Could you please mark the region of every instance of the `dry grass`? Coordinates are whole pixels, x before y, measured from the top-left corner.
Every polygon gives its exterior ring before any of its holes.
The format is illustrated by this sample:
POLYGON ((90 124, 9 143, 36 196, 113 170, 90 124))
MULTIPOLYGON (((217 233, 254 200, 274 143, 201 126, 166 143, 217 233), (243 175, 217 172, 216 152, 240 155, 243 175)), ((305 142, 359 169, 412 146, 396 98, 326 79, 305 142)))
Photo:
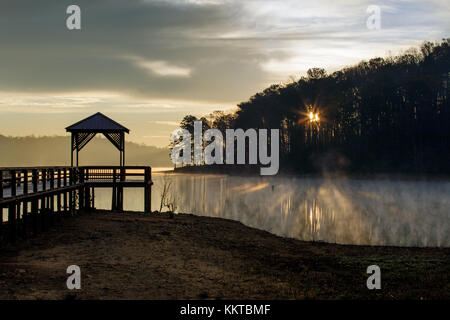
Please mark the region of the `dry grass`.
POLYGON ((111 213, 97 212, 64 219, 63 223, 46 233, 22 243, 15 247, 5 247, 0 250, 0 299, 9 299, 206 299, 402 299, 406 298, 423 299, 450 298, 450 285, 448 269, 450 258, 450 249, 373 247, 350 246, 305 242, 279 237, 263 231, 247 227, 238 222, 222 219, 180 214, 173 218, 168 214, 111 213), (371 291, 366 288, 366 267, 372 264, 380 265, 382 272, 382 290, 371 291), (82 290, 71 291, 66 288, 66 267, 72 264, 80 265, 82 276, 82 290))

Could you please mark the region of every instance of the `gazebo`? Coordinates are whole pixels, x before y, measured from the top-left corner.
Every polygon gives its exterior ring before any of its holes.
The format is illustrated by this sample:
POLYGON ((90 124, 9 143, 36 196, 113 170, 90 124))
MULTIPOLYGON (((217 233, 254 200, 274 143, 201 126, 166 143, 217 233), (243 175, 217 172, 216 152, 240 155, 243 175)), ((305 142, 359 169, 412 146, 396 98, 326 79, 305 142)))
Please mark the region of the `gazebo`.
POLYGON ((129 134, 129 129, 121 125, 103 114, 98 112, 66 128, 66 132, 71 132, 71 165, 73 168, 73 154, 76 150, 76 165, 78 168, 78 154, 80 150, 90 142, 92 138, 94 138, 97 133, 101 133, 120 151, 120 166, 125 166, 125 132, 129 134))

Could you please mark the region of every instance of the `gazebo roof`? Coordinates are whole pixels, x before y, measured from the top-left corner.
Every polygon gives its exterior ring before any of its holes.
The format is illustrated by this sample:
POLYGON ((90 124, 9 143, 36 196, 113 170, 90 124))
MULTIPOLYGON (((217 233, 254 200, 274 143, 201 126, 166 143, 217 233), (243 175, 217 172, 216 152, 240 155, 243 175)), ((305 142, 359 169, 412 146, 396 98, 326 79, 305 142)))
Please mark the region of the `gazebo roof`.
POLYGON ((123 126, 98 111, 97 113, 77 122, 70 126, 66 127, 66 132, 90 132, 105 133, 124 132, 129 133, 129 129, 123 126))

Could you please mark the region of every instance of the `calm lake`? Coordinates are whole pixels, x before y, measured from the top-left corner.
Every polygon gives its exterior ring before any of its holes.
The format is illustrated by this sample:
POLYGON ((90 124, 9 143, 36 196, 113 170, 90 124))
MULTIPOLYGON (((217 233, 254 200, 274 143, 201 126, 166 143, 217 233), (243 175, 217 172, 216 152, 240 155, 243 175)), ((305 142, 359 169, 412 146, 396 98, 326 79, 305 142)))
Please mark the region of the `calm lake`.
MULTIPOLYGON (((176 199, 177 212, 231 219, 239 221, 246 225, 271 232, 275 234, 304 240, 323 241, 332 243, 366 245, 416 246, 450 247, 450 182, 398 181, 304 178, 272 177, 247 177, 215 175, 170 174, 172 196, 176 199)), ((143 211, 143 190, 127 189, 125 193, 124 205, 126 210, 143 211)), ((168 179, 163 173, 153 173, 154 185, 152 189, 152 210, 159 210, 160 198, 163 182, 168 179)), ((110 209, 111 192, 96 190, 96 207, 110 209)))

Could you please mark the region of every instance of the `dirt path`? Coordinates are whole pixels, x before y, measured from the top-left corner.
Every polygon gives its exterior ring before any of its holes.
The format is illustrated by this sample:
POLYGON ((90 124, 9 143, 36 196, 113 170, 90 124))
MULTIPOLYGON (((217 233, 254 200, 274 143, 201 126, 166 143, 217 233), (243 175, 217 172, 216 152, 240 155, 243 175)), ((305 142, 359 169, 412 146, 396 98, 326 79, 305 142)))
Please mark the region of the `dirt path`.
POLYGON ((98 212, 65 219, 58 227, 16 246, 0 248, 0 299, 187 299, 253 299, 358 298, 417 299, 450 298, 450 281, 449 277, 450 249, 431 249, 346 246, 305 242, 275 236, 267 232, 249 228, 236 221, 181 214, 171 218, 168 214, 146 215, 135 213, 106 213, 98 212), (366 267, 372 264, 380 265, 382 273, 382 289, 369 291, 366 286, 366 267), (73 264, 81 267, 82 290, 68 290, 66 286, 66 267, 73 264))

